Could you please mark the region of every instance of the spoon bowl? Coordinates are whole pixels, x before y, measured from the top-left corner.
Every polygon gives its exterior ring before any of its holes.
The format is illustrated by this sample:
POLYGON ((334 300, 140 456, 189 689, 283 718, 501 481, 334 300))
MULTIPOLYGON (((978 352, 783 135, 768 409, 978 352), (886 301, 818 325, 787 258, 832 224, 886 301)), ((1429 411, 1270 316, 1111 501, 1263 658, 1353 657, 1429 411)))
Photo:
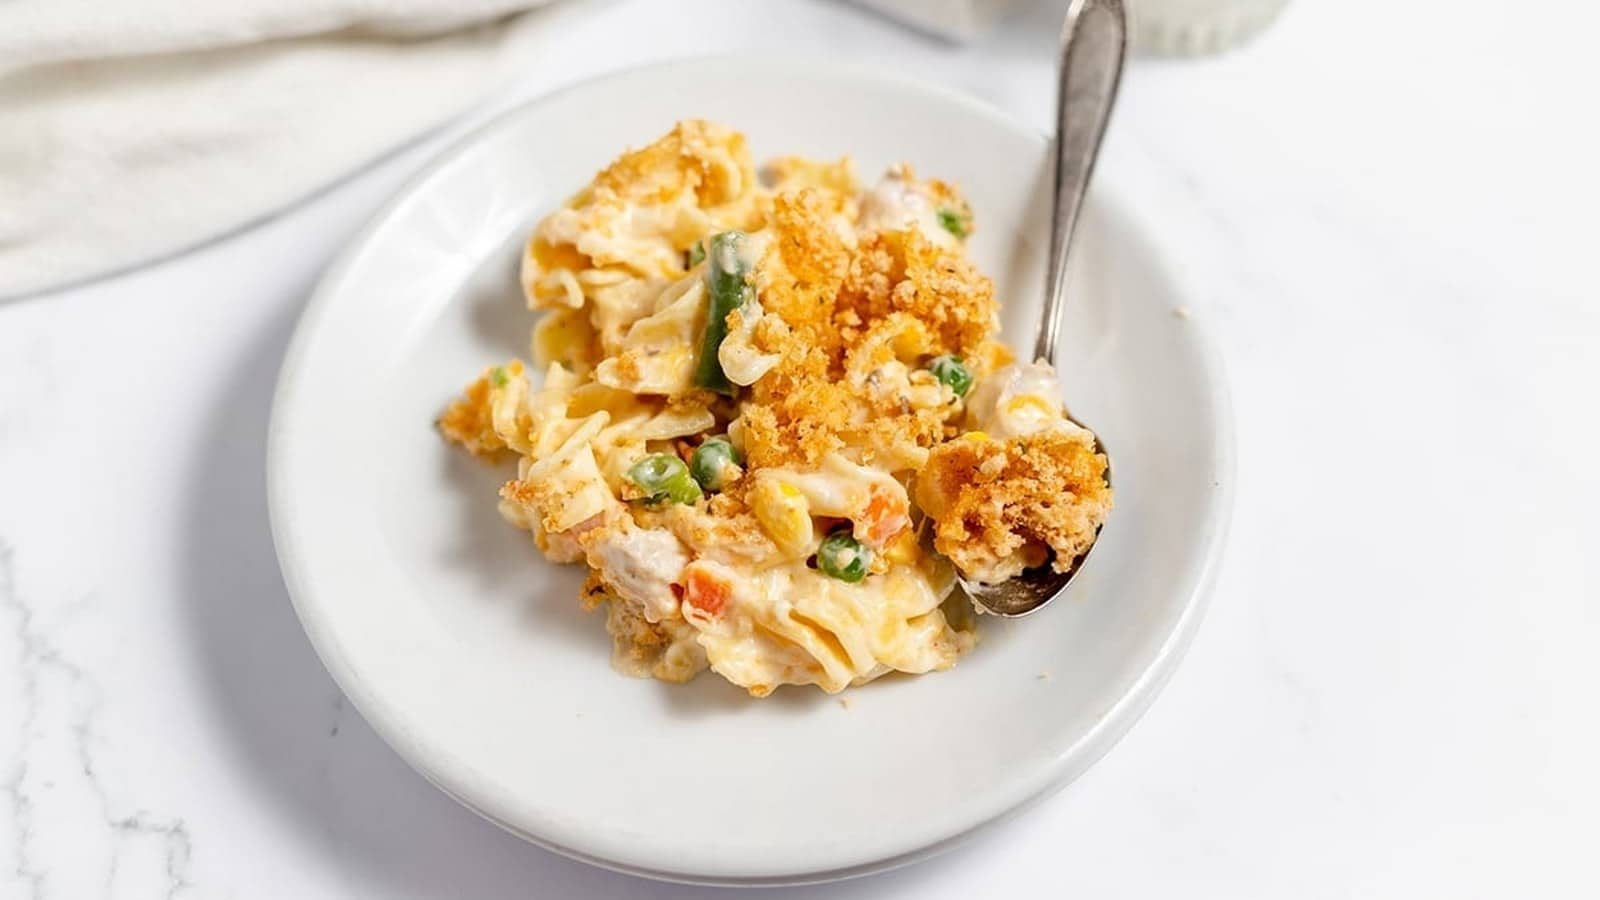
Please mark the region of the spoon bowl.
MULTIPOLYGON (((1018 575, 1005 581, 992 584, 971 581, 961 576, 958 569, 956 576, 958 584, 979 609, 986 613, 1007 618, 1020 617, 1036 611, 1063 593, 1081 569, 1094 548, 1093 543, 1085 552, 1077 557, 1065 571, 1057 571, 1054 567, 1054 554, 1039 566, 1027 569, 1018 575)), ((1094 450, 1107 458, 1106 481, 1108 486, 1112 485, 1111 458, 1097 434, 1094 450)), ((1069 420, 1082 427, 1086 426, 1069 416, 1069 420)))
MULTIPOLYGON (((1054 154, 1050 255, 1046 272, 1046 295, 1034 356, 1053 365, 1065 292, 1067 252, 1117 91, 1126 49, 1126 19, 1121 0, 1072 0, 1062 28, 1057 99, 1057 130, 1052 149, 1054 154)), ((1004 617, 1017 617, 1034 612, 1064 593, 1094 548, 1093 544, 1063 571, 1056 571, 1054 557, 1004 582, 984 584, 957 577, 960 585, 981 611, 1004 617)), ((1068 420, 1096 434, 1095 450, 1107 459, 1105 477, 1109 487, 1112 475, 1111 461, 1097 433, 1069 415, 1068 420)))

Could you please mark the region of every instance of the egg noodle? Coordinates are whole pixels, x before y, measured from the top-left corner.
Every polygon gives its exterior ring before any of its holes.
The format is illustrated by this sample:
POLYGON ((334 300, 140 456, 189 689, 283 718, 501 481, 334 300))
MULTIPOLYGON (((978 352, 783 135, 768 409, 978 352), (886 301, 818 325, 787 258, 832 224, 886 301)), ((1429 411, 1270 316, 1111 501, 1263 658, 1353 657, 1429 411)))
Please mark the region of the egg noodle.
POLYGON ((759 697, 784 684, 814 684, 831 694, 890 672, 921 673, 948 668, 977 642, 972 613, 953 576, 994 583, 1050 561, 1063 569, 1086 550, 1112 503, 1094 436, 1067 419, 1048 364, 1016 364, 1000 341, 994 285, 964 255, 974 217, 954 187, 897 165, 864 191, 847 160, 775 159, 758 176, 741 133, 692 119, 644 148, 625 153, 537 226, 525 249, 521 280, 530 308, 545 311, 533 330, 531 353, 542 378, 515 360, 486 369, 438 421, 444 436, 480 457, 517 461, 517 474, 500 492, 500 511, 552 561, 589 567, 582 603, 604 608, 617 669, 679 683, 708 668, 759 697))

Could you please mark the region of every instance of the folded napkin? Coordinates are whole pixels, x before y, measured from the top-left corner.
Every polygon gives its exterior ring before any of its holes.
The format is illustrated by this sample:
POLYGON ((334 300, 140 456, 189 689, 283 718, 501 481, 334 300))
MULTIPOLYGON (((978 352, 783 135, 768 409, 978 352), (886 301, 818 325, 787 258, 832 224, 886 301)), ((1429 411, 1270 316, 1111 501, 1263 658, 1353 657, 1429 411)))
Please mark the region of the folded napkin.
POLYGON ((540 17, 527 11, 551 0, 230 0, 221 4, 185 0, 11 0, 0 4, 0 297, 28 293, 116 270, 175 251, 277 210, 469 106, 503 80, 526 49, 540 17))

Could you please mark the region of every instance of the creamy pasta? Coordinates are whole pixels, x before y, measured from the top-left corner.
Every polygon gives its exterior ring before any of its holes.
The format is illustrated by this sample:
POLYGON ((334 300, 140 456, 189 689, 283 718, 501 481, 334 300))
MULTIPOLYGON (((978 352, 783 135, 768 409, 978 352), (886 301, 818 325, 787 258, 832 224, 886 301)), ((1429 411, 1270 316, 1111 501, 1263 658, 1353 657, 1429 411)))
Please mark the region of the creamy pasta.
POLYGON ((956 576, 992 583, 1045 563, 1064 568, 1086 549, 1112 505, 1094 436, 1068 420, 1048 364, 1016 362, 1000 341, 994 285, 964 255, 973 213, 954 187, 896 165, 871 187, 859 185, 849 160, 775 159, 757 174, 742 134, 692 119, 646 147, 625 153, 538 225, 526 245, 521 280, 530 308, 541 311, 530 351, 537 375, 518 359, 488 368, 438 420, 444 436, 484 459, 515 459, 518 472, 500 491, 500 512, 554 562, 588 566, 583 603, 604 609, 617 669, 681 683, 707 668, 760 697, 785 684, 813 684, 830 693, 894 672, 917 674, 949 668, 977 642, 971 606, 955 588, 956 576))

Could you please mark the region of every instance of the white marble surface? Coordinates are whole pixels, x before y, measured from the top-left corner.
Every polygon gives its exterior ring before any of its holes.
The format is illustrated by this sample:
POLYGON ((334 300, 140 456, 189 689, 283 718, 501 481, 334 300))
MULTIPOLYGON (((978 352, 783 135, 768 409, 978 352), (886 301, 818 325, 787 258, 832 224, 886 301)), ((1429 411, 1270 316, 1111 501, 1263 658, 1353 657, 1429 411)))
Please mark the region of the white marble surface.
MULTIPOLYGON (((1069 789, 958 851, 895 873, 833 886, 769 892, 781 898, 1128 897, 1596 897, 1600 888, 1592 850, 1600 831, 1600 474, 1595 406, 1600 309, 1591 277, 1598 65, 1583 61, 1598 24, 1574 3, 1557 23, 1519 22, 1489 3, 1330 4, 1300 0, 1259 44, 1219 61, 1136 64, 1126 85, 1101 175, 1130 194, 1222 345, 1235 387, 1241 465, 1233 539, 1207 623, 1170 688, 1114 752, 1069 789)), ((262 443, 270 391, 291 324, 329 256, 442 138, 434 137, 267 223, 141 271, 61 293, 0 305, 0 897, 696 897, 705 892, 601 872, 530 847, 481 822, 415 776, 351 713, 309 649, 284 596, 265 522, 262 443)), ((736 48, 839 53, 963 88, 1042 126, 1050 103, 1048 8, 966 49, 937 44, 835 2, 631 2, 577 8, 501 103, 636 61, 736 48)))

